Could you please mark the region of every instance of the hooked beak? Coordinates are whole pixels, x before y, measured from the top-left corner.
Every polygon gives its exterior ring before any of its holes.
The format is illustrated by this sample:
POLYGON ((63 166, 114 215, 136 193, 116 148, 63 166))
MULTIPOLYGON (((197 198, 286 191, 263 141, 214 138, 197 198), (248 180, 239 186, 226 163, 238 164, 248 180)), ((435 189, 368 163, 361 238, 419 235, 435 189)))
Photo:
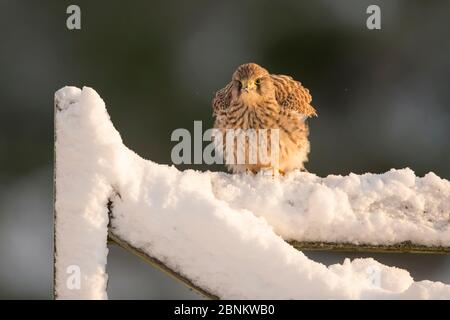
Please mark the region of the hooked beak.
POLYGON ((254 81, 247 80, 243 80, 242 83, 242 90, 246 91, 247 92, 256 88, 256 86, 254 82, 254 81))

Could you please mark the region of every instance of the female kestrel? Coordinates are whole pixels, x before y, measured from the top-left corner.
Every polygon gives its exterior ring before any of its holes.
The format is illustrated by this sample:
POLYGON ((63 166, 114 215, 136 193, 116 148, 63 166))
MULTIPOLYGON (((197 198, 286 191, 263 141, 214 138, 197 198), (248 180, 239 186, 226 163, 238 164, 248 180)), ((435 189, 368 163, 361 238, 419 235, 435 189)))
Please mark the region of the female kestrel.
MULTIPOLYGON (((317 116, 316 111, 310 103, 312 99, 309 91, 291 77, 283 75, 272 75, 264 68, 254 63, 240 65, 233 75, 230 83, 216 93, 212 103, 215 120, 214 127, 221 135, 220 143, 216 143, 216 149, 227 157, 226 152, 230 153, 226 145, 231 143, 225 137, 230 131, 249 132, 253 133, 246 135, 243 149, 245 161, 225 162, 227 168, 234 173, 249 171, 256 173, 262 170, 270 169, 282 173, 296 169, 304 170, 304 163, 310 150, 308 138, 308 128, 305 121, 308 117, 317 116), (267 148, 269 153, 274 147, 278 149, 277 163, 264 161, 258 156, 256 160, 251 161, 250 151, 254 150, 250 145, 250 137, 255 137, 256 133, 258 148, 267 148), (277 135, 271 135, 271 131, 276 131, 277 135)), ((237 146, 230 149, 235 157, 239 149, 237 139, 233 138, 237 146)))

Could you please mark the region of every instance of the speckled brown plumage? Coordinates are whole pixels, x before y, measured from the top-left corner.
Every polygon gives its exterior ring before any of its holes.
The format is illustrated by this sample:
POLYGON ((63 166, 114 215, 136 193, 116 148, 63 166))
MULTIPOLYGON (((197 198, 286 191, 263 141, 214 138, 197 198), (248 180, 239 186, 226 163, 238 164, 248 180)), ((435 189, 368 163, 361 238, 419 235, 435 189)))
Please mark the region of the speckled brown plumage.
MULTIPOLYGON (((312 98, 308 90, 297 81, 288 76, 282 75, 272 75, 265 69, 254 63, 240 65, 233 75, 230 83, 216 93, 212 103, 215 120, 214 127, 224 134, 227 129, 238 129, 247 130, 252 129, 257 132, 261 129, 279 129, 279 159, 277 168, 273 168, 273 164, 259 162, 251 164, 247 161, 243 164, 227 164, 228 169, 234 172, 250 171, 255 172, 267 167, 284 172, 296 169, 303 169, 310 149, 308 138, 308 128, 305 122, 307 117, 317 116, 316 110, 311 105, 312 98)), ((223 152, 225 145, 225 141, 217 147, 223 152)), ((248 155, 246 151, 246 161, 248 155)))

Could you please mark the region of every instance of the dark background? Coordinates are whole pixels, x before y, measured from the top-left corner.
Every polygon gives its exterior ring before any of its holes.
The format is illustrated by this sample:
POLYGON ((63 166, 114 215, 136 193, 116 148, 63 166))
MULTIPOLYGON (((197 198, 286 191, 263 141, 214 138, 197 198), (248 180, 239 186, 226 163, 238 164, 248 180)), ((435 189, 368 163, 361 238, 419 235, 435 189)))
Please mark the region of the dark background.
MULTIPOLYGON (((312 150, 307 168, 318 175, 373 172, 380 173, 393 168, 411 167, 419 176, 431 170, 445 179, 450 179, 450 89, 450 1, 366 1, 354 0, 332 1, 135 1, 131 2, 91 1, 50 1, 0 0, 0 298, 52 298, 52 172, 53 150, 53 93, 64 85, 87 86, 95 88, 105 101, 113 121, 128 146, 144 157, 162 163, 170 164, 171 132, 177 128, 193 129, 193 120, 202 120, 205 128, 212 126, 210 102, 214 91, 226 85, 237 65, 247 62, 259 63, 273 73, 290 74, 310 89, 319 117, 310 121, 312 150), (71 31, 66 28, 66 9, 69 4, 79 4, 82 14, 82 30, 71 31), (382 29, 371 31, 366 28, 366 9, 371 3, 381 6, 382 29)), ((118 248, 111 248, 108 264, 110 298, 198 298, 179 284, 118 248)), ((450 260, 448 256, 402 254, 398 255, 371 255, 387 264, 407 268, 416 279, 439 280, 450 284, 450 260)), ((308 253, 310 257, 327 264, 341 262, 344 256, 363 256, 354 254, 308 253)))

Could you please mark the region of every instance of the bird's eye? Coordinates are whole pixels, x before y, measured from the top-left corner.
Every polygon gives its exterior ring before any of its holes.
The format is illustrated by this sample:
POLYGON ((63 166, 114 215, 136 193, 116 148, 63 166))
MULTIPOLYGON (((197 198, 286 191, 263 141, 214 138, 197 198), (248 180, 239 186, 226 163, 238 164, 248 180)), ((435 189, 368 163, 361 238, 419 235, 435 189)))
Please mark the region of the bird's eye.
POLYGON ((238 88, 241 89, 242 87, 242 82, 238 80, 236 80, 238 88))
POLYGON ((256 79, 255 83, 256 85, 260 85, 262 81, 262 80, 263 79, 260 78, 256 79))

